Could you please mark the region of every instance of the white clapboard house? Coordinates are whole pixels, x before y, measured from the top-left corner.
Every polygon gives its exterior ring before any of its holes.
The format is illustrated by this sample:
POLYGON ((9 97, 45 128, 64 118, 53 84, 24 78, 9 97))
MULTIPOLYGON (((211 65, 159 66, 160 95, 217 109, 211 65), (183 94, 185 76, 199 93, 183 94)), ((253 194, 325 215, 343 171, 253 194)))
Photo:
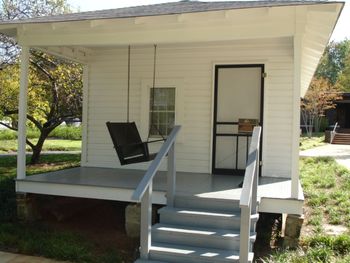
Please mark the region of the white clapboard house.
POLYGON ((320 58, 328 42, 344 4, 340 2, 316 1, 272 1, 246 1, 214 2, 184 1, 152 5, 0 22, 0 32, 15 38, 22 48, 19 111, 19 138, 17 192, 135 202, 141 202, 141 262, 252 262, 255 231, 254 226, 260 212, 302 215, 303 193, 299 180, 299 151, 300 99, 305 93, 320 58), (83 111, 83 133, 81 167, 26 177, 25 156, 27 85, 29 49, 37 49, 84 64, 83 111), (106 126, 106 122, 126 123, 128 115, 130 122, 135 122, 143 141, 163 138, 167 139, 149 144, 149 152, 159 152, 153 161, 121 165, 106 126), (167 205, 160 209, 160 223, 151 227, 151 203, 167 205))

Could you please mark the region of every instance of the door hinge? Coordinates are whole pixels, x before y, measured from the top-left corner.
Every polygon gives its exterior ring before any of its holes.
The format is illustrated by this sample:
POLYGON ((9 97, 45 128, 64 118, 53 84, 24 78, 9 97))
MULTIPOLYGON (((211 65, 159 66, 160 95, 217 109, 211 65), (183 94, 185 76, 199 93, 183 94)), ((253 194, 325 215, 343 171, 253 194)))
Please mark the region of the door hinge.
POLYGON ((263 73, 262 74, 262 78, 266 78, 267 77, 267 73, 265 72, 263 73))
POLYGON ((262 166, 263 164, 262 160, 261 162, 260 160, 259 165, 262 166))

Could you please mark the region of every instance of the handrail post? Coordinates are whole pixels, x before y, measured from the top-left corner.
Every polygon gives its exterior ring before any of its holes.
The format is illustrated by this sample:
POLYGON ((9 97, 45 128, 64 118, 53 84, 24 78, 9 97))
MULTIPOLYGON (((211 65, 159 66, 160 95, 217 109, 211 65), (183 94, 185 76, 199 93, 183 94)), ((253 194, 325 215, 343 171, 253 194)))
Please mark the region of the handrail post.
POLYGON ((175 146, 175 142, 174 142, 169 150, 168 155, 168 162, 167 181, 167 205, 171 207, 175 206, 174 205, 174 200, 176 188, 176 163, 175 146))
POLYGON ((145 193, 142 198, 141 203, 141 207, 140 238, 140 255, 141 259, 147 260, 149 255, 149 251, 151 246, 151 236, 152 214, 152 186, 153 182, 151 181, 145 193))
POLYGON ((333 141, 335 136, 338 123, 337 121, 336 123, 332 131, 331 130, 331 134, 330 143, 334 142, 333 141))
POLYGON ((251 204, 247 207, 242 207, 241 209, 241 213, 240 234, 240 241, 239 262, 241 263, 246 263, 248 262, 250 243, 250 235, 251 221, 250 217, 251 211, 251 204))
POLYGON ((252 199, 252 204, 251 202, 252 210, 252 214, 256 214, 257 210, 257 198, 258 184, 259 170, 260 164, 259 151, 259 147, 255 150, 257 151, 256 156, 256 166, 255 171, 253 177, 253 182, 252 199))

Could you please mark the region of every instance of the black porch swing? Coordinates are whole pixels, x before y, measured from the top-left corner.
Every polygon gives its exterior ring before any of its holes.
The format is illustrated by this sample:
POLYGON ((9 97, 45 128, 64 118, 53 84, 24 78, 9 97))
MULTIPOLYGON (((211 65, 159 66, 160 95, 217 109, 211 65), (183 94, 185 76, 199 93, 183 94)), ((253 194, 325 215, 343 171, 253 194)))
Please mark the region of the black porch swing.
MULTIPOLYGON (((119 159, 121 165, 125 165, 130 164, 150 161, 154 159, 157 153, 149 153, 148 144, 165 140, 164 136, 161 133, 158 128, 153 122, 153 113, 151 116, 148 134, 147 141, 143 142, 141 138, 135 123, 129 121, 130 95, 130 44, 128 50, 128 72, 127 95, 127 122, 107 122, 106 124, 119 159), (162 138, 157 140, 149 141, 151 133, 152 125, 154 128, 162 138)), ((154 108, 155 94, 156 64, 156 58, 157 46, 154 45, 153 85, 152 100, 152 109, 154 108)))

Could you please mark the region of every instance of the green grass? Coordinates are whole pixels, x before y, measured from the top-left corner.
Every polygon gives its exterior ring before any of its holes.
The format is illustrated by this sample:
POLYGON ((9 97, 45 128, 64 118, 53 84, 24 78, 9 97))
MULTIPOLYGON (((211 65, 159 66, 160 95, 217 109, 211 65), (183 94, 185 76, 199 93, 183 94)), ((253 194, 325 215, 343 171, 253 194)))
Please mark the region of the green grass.
POLYGON ((300 150, 305 150, 310 149, 315 147, 324 145, 326 143, 324 142, 325 138, 324 133, 313 133, 313 136, 310 138, 306 136, 308 135, 303 134, 300 138, 300 150))
MULTIPOLYGON (((82 136, 82 131, 81 127, 63 126, 59 126, 50 133, 49 138, 63 139, 68 140, 81 140, 82 136)), ((0 130, 0 141, 3 140, 16 140, 17 138, 17 132, 10 130, 0 130)), ((39 138, 39 130, 29 128, 27 131, 27 138, 32 139, 39 138)))
MULTIPOLYGON (((44 144, 43 149, 43 151, 80 151, 81 149, 81 141, 77 140, 73 140, 53 139, 47 139, 44 144)), ((0 140, 0 153, 16 152, 17 148, 17 140, 0 140)), ((31 148, 27 145, 26 147, 27 151, 31 151, 31 148)), ((34 143, 36 143, 37 139, 30 140, 34 143)))
POLYGON ((337 164, 333 158, 321 157, 317 158, 305 158, 300 161, 301 179, 306 199, 306 205, 310 208, 311 214, 315 216, 315 217, 310 218, 309 223, 315 225, 319 225, 323 223, 335 224, 342 224, 349 228, 350 228, 350 171, 337 164))
POLYGON ((333 236, 318 235, 304 240, 298 250, 293 250, 279 251, 275 252, 272 256, 262 261, 264 262, 277 263, 334 263, 346 263, 350 262, 350 235, 341 235, 333 237, 333 236))
POLYGON ((305 226, 311 229, 311 233, 301 238, 300 247, 296 250, 280 250, 276 252, 271 256, 263 260, 263 262, 280 263, 338 263, 346 263, 350 261, 350 171, 337 164, 333 158, 320 157, 316 158, 304 158, 300 160, 301 181, 305 196, 305 204, 308 217, 306 219, 305 226), (336 236, 332 236, 325 232, 324 227, 325 224, 346 226, 349 232, 336 236))
POLYGON ((74 262, 95 263, 114 263, 123 262, 116 249, 108 248, 104 248, 96 254, 95 244, 81 236, 67 232, 53 230, 42 223, 38 224, 4 223, 0 225, 0 249, 14 249, 19 253, 43 256, 49 258, 74 262))
MULTIPOLYGON (((100 263, 116 263, 124 261, 116 247, 101 247, 97 244, 78 235, 62 231, 57 231, 47 226, 42 222, 38 224, 24 224, 17 221, 16 216, 16 199, 14 179, 16 175, 16 156, 0 157, 0 250, 8 250, 31 255, 38 255, 59 260, 65 260, 73 262, 100 263)), ((60 154, 58 155, 43 155, 39 163, 35 165, 27 165, 27 174, 30 175, 74 167, 79 165, 80 161, 80 154, 60 154)), ((29 157, 27 161, 29 164, 29 157)))
MULTIPOLYGON (((16 175, 16 156, 8 156, 6 157, 1 157, 0 160, 0 222, 14 221, 16 218, 16 203, 15 186, 14 179, 16 175)), ((38 164, 34 165, 27 165, 27 174, 30 175, 46 172, 59 170, 78 166, 80 162, 80 154, 60 154, 58 155, 43 155, 40 160, 38 164)), ((27 164, 31 160, 27 157, 27 164)))

